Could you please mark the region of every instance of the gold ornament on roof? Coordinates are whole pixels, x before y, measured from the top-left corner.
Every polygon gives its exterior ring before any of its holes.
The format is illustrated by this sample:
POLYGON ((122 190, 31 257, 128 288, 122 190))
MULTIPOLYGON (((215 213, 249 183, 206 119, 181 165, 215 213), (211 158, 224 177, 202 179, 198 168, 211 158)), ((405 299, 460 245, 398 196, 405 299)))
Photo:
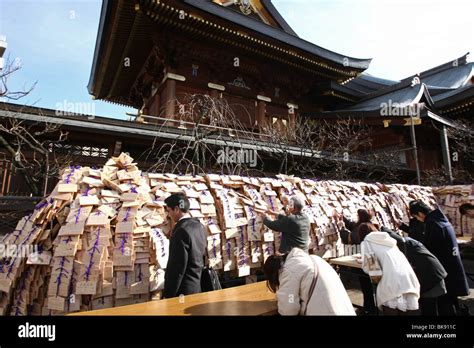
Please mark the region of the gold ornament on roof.
POLYGON ((240 6, 239 7, 239 8, 244 15, 248 15, 252 13, 253 8, 252 8, 250 0, 235 0, 235 4, 240 6))

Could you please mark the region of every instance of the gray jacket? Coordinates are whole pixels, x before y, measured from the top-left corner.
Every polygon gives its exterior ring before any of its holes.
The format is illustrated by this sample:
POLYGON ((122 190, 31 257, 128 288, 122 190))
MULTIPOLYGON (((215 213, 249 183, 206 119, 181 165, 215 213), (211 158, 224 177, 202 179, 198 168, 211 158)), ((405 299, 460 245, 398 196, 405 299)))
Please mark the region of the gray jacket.
POLYGON ((288 253, 292 248, 297 247, 302 249, 308 252, 308 246, 310 227, 309 217, 303 213, 295 215, 291 214, 287 216, 279 214, 277 220, 271 220, 265 217, 263 221, 264 225, 274 231, 280 232, 282 233, 281 244, 279 250, 280 253, 288 253))

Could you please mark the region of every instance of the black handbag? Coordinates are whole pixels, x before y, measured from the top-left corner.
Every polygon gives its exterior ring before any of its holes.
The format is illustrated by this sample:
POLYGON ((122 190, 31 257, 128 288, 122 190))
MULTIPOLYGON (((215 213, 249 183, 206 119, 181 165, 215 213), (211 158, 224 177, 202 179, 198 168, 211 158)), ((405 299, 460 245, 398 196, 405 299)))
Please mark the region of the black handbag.
POLYGON ((203 268, 201 276, 201 288, 202 292, 205 292, 217 290, 221 290, 222 288, 220 282, 218 273, 215 269, 210 266, 205 261, 205 265, 203 268))

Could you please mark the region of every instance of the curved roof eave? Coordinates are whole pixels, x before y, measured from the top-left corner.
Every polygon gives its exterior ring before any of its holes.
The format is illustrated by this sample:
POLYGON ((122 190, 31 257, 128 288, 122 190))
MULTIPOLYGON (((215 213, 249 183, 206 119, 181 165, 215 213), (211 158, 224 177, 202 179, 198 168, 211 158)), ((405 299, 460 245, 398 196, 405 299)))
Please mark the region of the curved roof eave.
POLYGON ((395 108, 399 107, 402 108, 422 103, 421 102, 423 98, 427 107, 434 111, 437 110, 427 87, 424 83, 418 84, 420 85, 408 86, 392 91, 385 94, 376 96, 376 97, 363 100, 363 101, 344 109, 329 111, 327 112, 364 112, 375 113, 387 106, 395 108))
POLYGON ((284 18, 283 18, 274 5, 271 0, 262 0, 261 2, 263 6, 277 23, 277 24, 281 26, 284 31, 288 33, 297 37, 298 37, 297 33, 294 31, 284 18))
POLYGON ((252 30, 271 38, 309 53, 343 66, 361 70, 366 70, 369 66, 372 59, 362 59, 350 57, 334 52, 313 44, 307 41, 279 29, 272 27, 241 14, 232 12, 214 3, 200 0, 183 0, 184 3, 188 5, 215 16, 229 21, 248 29, 252 30))
POLYGON ((349 111, 371 111, 380 109, 384 103, 398 104, 401 107, 417 103, 419 103, 422 97, 425 96, 427 100, 428 104, 432 104, 431 96, 429 94, 428 90, 424 84, 420 84, 418 88, 412 87, 410 86, 393 91, 386 94, 380 95, 374 98, 367 99, 346 109, 349 111))
POLYGON ((89 81, 87 87, 89 94, 95 96, 94 91, 96 80, 95 80, 99 57, 102 51, 103 46, 102 42, 104 34, 105 23, 111 10, 111 6, 109 6, 109 0, 103 0, 102 4, 100 17, 98 30, 96 42, 90 76, 89 81))
POLYGON ((456 89, 434 96, 433 99, 434 102, 437 107, 445 107, 448 105, 453 104, 460 101, 471 98, 474 98, 474 85, 466 85, 466 86, 456 89))

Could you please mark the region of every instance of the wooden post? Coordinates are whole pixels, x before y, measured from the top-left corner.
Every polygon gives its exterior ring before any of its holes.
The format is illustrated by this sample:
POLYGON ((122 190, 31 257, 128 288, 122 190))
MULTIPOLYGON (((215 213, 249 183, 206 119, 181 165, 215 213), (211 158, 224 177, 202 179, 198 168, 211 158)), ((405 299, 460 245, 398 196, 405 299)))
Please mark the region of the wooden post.
POLYGON ((288 117, 289 115, 289 126, 290 128, 294 128, 296 121, 296 110, 293 110, 293 112, 289 112, 288 117))
POLYGON ((209 82, 207 86, 211 89, 210 94, 211 97, 216 99, 220 97, 220 93, 225 91, 225 87, 216 83, 209 82))
POLYGON ((219 97, 219 91, 215 90, 217 89, 212 89, 210 93, 210 96, 215 99, 218 99, 219 97))
POLYGON ((165 115, 166 118, 175 118, 175 111, 176 101, 175 103, 176 95, 176 80, 168 78, 165 83, 164 97, 165 115))
MULTIPOLYGON (((153 99, 151 102, 149 110, 149 114, 152 116, 160 116, 160 106, 161 102, 159 93, 157 93, 151 98, 153 99)), ((155 121, 151 121, 155 123, 157 122, 155 121)))
POLYGON ((296 115, 298 107, 299 106, 289 103, 287 104, 288 108, 289 126, 291 128, 293 128, 295 126, 296 122, 296 115))
POLYGON ((268 126, 268 123, 266 119, 266 103, 263 101, 259 100, 258 102, 257 100, 257 121, 260 132, 261 131, 268 126))

